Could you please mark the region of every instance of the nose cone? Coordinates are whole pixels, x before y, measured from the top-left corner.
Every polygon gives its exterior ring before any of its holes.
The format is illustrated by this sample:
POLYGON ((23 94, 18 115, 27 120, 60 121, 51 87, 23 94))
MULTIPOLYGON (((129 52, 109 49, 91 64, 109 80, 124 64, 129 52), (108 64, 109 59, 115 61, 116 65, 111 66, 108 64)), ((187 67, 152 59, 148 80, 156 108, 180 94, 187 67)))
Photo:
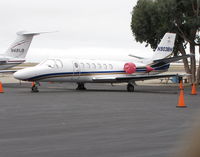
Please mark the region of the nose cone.
POLYGON ((13 74, 14 78, 15 78, 19 80, 26 80, 27 79, 27 75, 25 71, 23 70, 19 70, 13 74))
POLYGON ((41 77, 39 76, 45 74, 45 72, 49 71, 49 68, 47 67, 40 66, 36 66, 34 67, 27 68, 20 70, 19 70, 13 74, 14 78, 19 79, 17 80, 30 81, 34 81, 38 79, 38 77, 41 77))

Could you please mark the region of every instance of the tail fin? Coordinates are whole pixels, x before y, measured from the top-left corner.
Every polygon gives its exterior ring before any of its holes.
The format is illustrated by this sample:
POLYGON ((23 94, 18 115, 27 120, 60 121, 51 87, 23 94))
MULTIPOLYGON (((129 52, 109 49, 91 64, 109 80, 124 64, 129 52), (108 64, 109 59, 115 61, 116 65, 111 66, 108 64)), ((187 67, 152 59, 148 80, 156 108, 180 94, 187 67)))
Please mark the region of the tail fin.
POLYGON ((26 55, 32 41, 33 37, 33 36, 41 34, 37 32, 30 32, 20 31, 22 32, 17 32, 17 38, 13 44, 11 44, 11 45, 5 53, 4 55, 9 57, 18 58, 25 58, 26 55))
POLYGON ((167 57, 171 55, 172 54, 175 41, 176 34, 174 33, 166 33, 159 44, 152 58, 152 61, 162 59, 167 57))

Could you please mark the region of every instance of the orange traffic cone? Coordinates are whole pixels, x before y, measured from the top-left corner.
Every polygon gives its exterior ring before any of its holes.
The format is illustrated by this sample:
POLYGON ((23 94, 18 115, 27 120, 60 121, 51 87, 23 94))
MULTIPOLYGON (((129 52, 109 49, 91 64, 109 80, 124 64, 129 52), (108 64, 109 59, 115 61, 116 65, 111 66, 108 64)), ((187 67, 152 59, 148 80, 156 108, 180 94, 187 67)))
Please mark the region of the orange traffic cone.
POLYGON ((4 93, 3 87, 1 81, 0 84, 0 93, 4 93))
POLYGON ((182 89, 181 88, 180 93, 178 104, 176 107, 179 108, 186 108, 188 106, 185 105, 184 98, 184 90, 182 89))
POLYGON ((193 82, 192 87, 191 95, 197 95, 196 86, 193 82))
POLYGON ((179 84, 180 91, 182 88, 183 90, 183 84, 182 79, 179 84))

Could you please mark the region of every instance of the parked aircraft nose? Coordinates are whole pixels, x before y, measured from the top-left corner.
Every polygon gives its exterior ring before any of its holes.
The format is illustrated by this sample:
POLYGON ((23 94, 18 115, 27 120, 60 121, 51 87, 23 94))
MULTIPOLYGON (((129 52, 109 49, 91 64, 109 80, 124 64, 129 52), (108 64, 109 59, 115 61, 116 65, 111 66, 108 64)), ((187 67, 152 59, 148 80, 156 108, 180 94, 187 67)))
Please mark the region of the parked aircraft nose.
POLYGON ((30 81, 34 81, 35 77, 45 73, 45 72, 50 70, 50 68, 43 66, 45 67, 41 66, 37 66, 33 67, 27 68, 20 70, 19 70, 13 74, 14 78, 19 79, 17 80, 30 81))
POLYGON ((30 68, 27 68, 25 69, 19 70, 13 74, 14 78, 18 79, 19 80, 23 80, 28 81, 30 77, 33 77, 33 73, 34 74, 32 70, 34 69, 30 68))
POLYGON ((19 70, 13 74, 14 78, 18 79, 19 80, 25 80, 27 78, 24 71, 23 70, 19 70))

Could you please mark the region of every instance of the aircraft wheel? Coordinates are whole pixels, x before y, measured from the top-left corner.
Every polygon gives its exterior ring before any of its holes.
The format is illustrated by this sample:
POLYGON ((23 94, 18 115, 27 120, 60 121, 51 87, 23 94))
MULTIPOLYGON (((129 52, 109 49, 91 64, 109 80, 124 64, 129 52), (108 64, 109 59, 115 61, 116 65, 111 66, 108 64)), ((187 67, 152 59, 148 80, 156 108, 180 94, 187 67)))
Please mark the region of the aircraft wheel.
POLYGON ((33 91, 31 92, 37 93, 35 92, 39 92, 38 88, 35 84, 34 86, 32 86, 31 90, 33 91))
POLYGON ((127 86, 127 91, 130 92, 134 92, 134 84, 133 86, 130 82, 127 86))
POLYGON ((86 90, 84 83, 78 83, 78 88, 77 86, 76 90, 86 90))

